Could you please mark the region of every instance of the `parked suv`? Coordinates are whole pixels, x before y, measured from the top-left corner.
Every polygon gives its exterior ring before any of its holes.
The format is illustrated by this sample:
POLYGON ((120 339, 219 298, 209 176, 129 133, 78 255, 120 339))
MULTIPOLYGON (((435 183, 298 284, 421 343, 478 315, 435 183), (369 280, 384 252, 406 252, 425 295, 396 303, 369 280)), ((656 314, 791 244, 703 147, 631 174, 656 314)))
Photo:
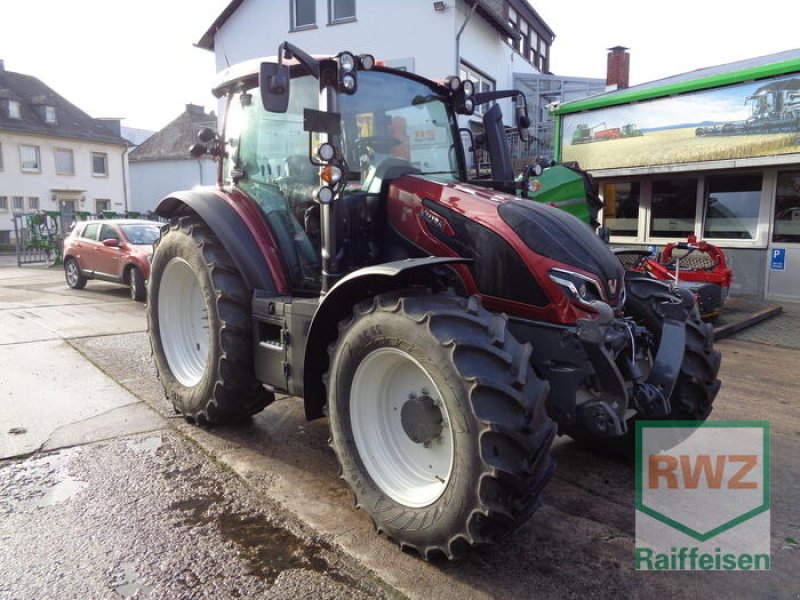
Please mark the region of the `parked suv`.
POLYGON ((95 220, 78 223, 64 241, 64 265, 66 281, 70 288, 83 289, 90 278, 117 283, 129 286, 131 299, 142 302, 145 297, 145 283, 149 276, 154 242, 160 237, 160 223, 146 220, 95 220))

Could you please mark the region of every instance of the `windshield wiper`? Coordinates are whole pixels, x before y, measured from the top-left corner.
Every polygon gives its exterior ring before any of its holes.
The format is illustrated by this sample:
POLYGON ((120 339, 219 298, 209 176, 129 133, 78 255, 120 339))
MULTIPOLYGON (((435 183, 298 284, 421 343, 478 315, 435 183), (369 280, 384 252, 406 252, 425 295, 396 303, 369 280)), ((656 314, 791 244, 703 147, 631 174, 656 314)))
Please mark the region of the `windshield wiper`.
POLYGON ((415 96, 412 102, 412 106, 417 106, 431 102, 436 101, 442 101, 444 97, 437 95, 430 94, 425 96, 419 95, 415 96))

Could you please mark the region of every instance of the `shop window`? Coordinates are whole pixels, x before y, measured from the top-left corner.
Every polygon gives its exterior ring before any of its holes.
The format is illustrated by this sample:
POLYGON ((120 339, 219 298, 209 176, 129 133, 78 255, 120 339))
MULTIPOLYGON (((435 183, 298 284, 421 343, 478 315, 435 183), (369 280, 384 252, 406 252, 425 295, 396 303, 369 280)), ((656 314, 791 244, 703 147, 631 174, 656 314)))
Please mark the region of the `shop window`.
POLYGON ((800 243, 800 171, 788 171, 778 173, 773 232, 772 241, 782 243, 800 243))
POLYGON ((670 238, 685 237, 694 233, 697 195, 697 179, 682 179, 680 180, 654 180, 652 186, 650 236, 670 238))
POLYGON ((761 197, 762 179, 761 174, 755 175, 709 177, 707 180, 704 213, 704 237, 718 239, 737 239, 752 240, 757 238, 758 218, 761 197))
POLYGON ((635 237, 638 235, 638 220, 640 200, 640 182, 609 182, 603 184, 603 197, 604 201, 603 216, 603 225, 609 229, 611 235, 635 237))

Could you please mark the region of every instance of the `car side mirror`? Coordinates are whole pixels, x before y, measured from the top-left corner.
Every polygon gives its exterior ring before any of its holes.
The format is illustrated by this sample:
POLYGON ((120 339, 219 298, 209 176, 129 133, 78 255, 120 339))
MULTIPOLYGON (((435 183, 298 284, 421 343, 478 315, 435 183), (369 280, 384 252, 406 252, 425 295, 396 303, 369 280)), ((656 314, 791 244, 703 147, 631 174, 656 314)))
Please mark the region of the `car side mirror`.
POLYGON ((119 247, 121 242, 117 239, 110 238, 102 241, 102 244, 106 247, 119 247))
POLYGON ((528 117, 527 107, 524 103, 516 105, 516 123, 521 141, 526 142, 530 141, 530 134, 528 129, 531 124, 529 116, 528 117))

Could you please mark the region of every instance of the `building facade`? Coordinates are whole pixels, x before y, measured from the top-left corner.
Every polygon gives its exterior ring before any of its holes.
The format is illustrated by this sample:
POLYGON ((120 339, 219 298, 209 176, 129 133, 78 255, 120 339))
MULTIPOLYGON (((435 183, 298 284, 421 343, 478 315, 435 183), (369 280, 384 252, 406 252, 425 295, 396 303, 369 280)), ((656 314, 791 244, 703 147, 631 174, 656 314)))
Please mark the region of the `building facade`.
POLYGON ((609 228, 613 245, 650 247, 652 251, 667 243, 695 235, 723 248, 735 273, 731 293, 800 300, 800 48, 768 56, 698 70, 646 84, 561 105, 557 109, 556 155, 559 160, 576 161, 594 175, 604 199, 603 224, 609 228))
POLYGON ((216 117, 214 113, 207 114, 201 106, 187 104, 185 111, 164 128, 149 137, 129 153, 131 192, 130 210, 139 213, 148 213, 154 210, 160 200, 176 190, 188 189, 197 185, 213 185, 216 181, 216 164, 210 157, 192 158, 189 153, 190 146, 197 141, 197 135, 203 127, 216 128, 216 117))
MULTIPOLYGON (((362 0, 233 0, 198 41, 198 46, 215 52, 217 71, 247 59, 276 55, 279 44, 286 40, 313 54, 334 54, 344 50, 372 54, 387 66, 404 69, 434 80, 440 80, 451 74, 474 80, 478 91, 513 88, 515 74, 549 73, 550 50, 555 34, 525 0, 405 0, 401 2, 381 2, 362 0)), ((507 124, 511 125, 513 113, 509 100, 501 103, 507 124)), ((476 114, 470 121, 480 122, 480 114, 476 114)))
POLYGON ((71 213, 80 212, 96 213, 105 211, 124 212, 128 210, 127 142, 101 121, 92 118, 34 77, 5 70, 4 65, 0 60, 0 245, 8 245, 14 236, 13 215, 41 210, 59 211, 68 217, 62 221, 69 222, 71 213))

